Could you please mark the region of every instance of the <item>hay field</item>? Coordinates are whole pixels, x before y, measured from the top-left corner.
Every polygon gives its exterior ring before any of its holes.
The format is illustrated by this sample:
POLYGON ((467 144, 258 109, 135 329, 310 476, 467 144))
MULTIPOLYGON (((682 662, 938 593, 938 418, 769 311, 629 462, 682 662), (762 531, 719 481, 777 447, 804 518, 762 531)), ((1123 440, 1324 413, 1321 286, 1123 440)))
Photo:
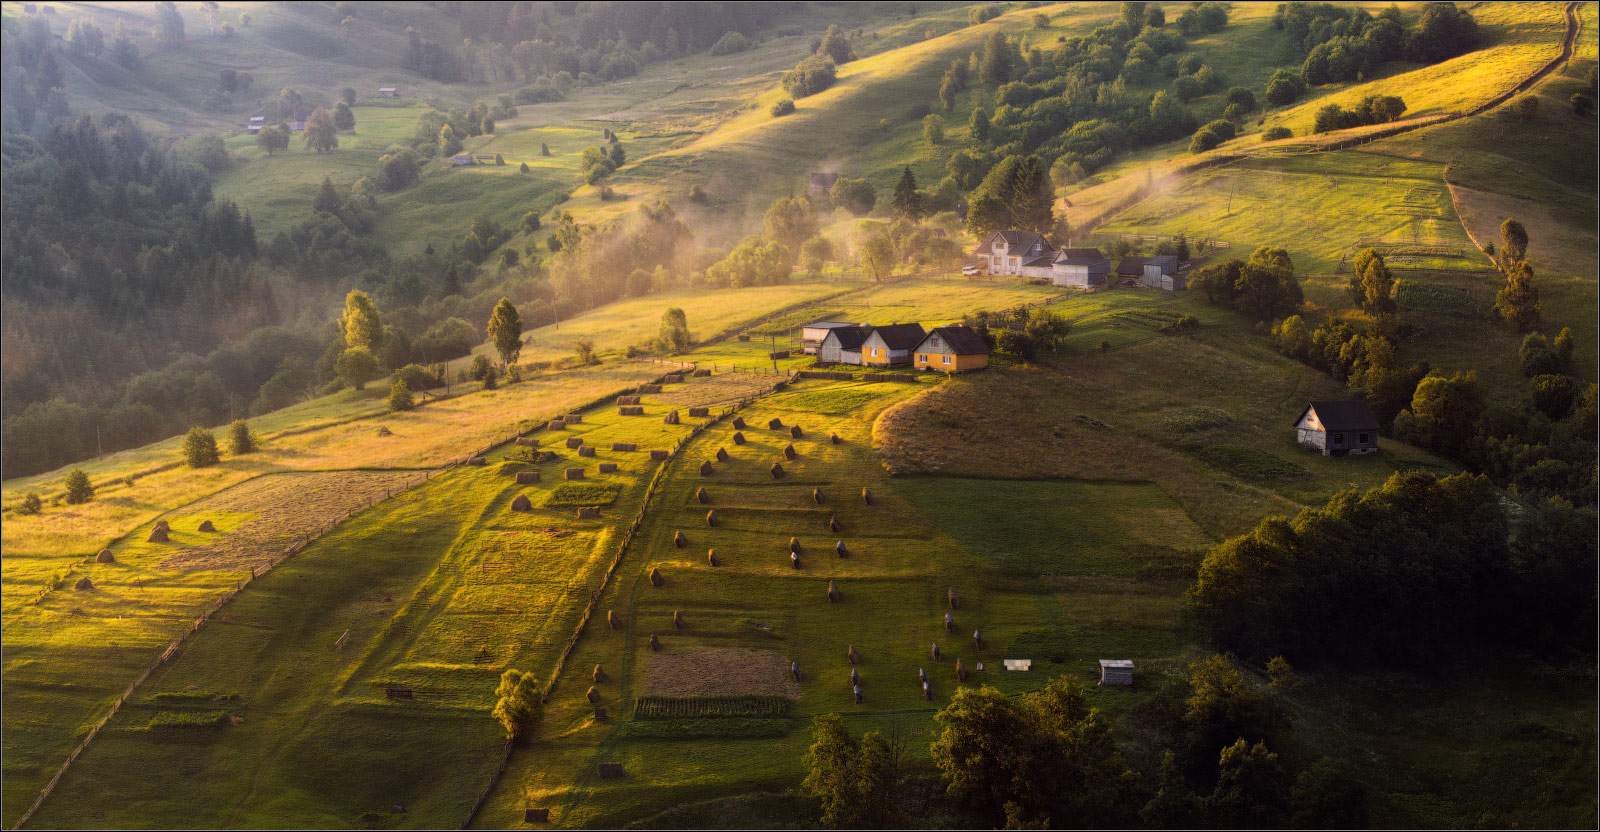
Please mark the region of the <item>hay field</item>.
POLYGON ((487 466, 461 466, 354 518, 253 585, 150 682, 79 761, 40 814, 40 824, 93 821, 117 826, 143 817, 183 825, 352 825, 366 812, 406 804, 410 821, 429 826, 455 825, 498 759, 498 729, 488 715, 497 674, 508 665, 548 674, 615 551, 618 534, 637 513, 645 482, 660 464, 649 460, 649 449, 670 447, 696 420, 666 426, 660 417, 670 408, 719 402, 728 389, 715 377, 666 387, 670 404, 645 396, 646 417, 620 417, 609 403, 586 410, 582 422, 561 431, 539 430, 532 435, 557 458, 527 463, 522 446, 508 445, 490 453, 487 466), (575 520, 571 506, 544 507, 570 466, 583 466, 586 484, 614 487, 618 495, 597 520, 575 520), (220 708, 241 721, 178 730, 148 726, 190 688, 239 696, 191 703, 204 714, 220 708), (149 792, 146 770, 183 771, 207 770, 207 778, 171 777, 157 794, 149 792), (564 447, 567 438, 580 438, 599 449, 592 459, 564 447), (533 509, 515 512, 509 505, 517 494, 529 494, 533 509), (539 484, 517 485, 515 473, 539 471, 539 484), (633 442, 640 451, 612 452, 611 442, 633 442), (597 474, 599 462, 616 462, 617 474, 597 474), (392 766, 370 767, 370 759, 398 756, 392 766), (388 690, 411 690, 410 700, 390 700, 388 690), (348 769, 360 759, 367 773, 353 777, 348 769))
MULTIPOLYGON (((1160 663, 1188 642, 1177 615, 1181 586, 1158 581, 1137 586, 1130 574, 1146 559, 1178 559, 1182 550, 1209 539, 1167 496, 1148 484, 1124 487, 1129 503, 1159 511, 1167 519, 1157 528, 1098 524, 1074 569, 1034 557, 1011 575, 998 569, 982 537, 1015 496, 1004 488, 1029 488, 1042 507, 1081 501, 1092 487, 1081 483, 1001 483, 964 479, 898 481, 887 476, 871 443, 873 422, 884 408, 915 394, 922 386, 804 380, 743 410, 747 444, 733 445, 727 421, 700 435, 673 463, 637 540, 599 606, 618 613, 623 628, 613 632, 600 616, 591 621, 547 708, 547 726, 538 744, 518 751, 477 824, 488 828, 514 823, 524 805, 548 806, 561 825, 615 825, 706 796, 786 786, 798 779, 810 714, 840 711, 857 731, 898 724, 907 729, 911 756, 925 760, 928 716, 952 694, 954 659, 962 658, 977 681, 1016 691, 1038 687, 1057 672, 1089 674, 1095 650, 1111 650, 1160 663), (683 691, 682 666, 734 650, 752 651, 738 674, 759 672, 770 686, 785 682, 789 660, 799 662, 803 676, 789 715, 749 719, 684 718, 643 732, 629 715, 634 698, 661 690, 655 674, 668 673, 672 691, 683 691), (583 696, 596 663, 609 675, 598 687, 612 718, 598 723, 583 696), (860 653, 865 705, 852 705, 845 648, 853 643, 860 653), (947 588, 961 593, 955 636, 942 630, 947 588), (995 669, 1000 658, 1031 657, 1042 672, 1008 674, 995 669), (598 780, 594 763, 620 761, 628 774, 621 780, 598 780), (698 466, 720 447, 732 456, 703 477, 698 466), (916 677, 919 666, 933 679, 934 702, 924 702, 916 677), (799 439, 765 426, 774 417, 804 430, 799 439), (978 653, 969 638, 974 627, 983 631, 988 646, 978 653), (800 568, 788 556, 790 537, 800 539, 800 568), (831 579, 842 595, 831 605, 824 595, 831 579), (979 506, 983 519, 967 520, 961 506, 979 506), (935 640, 946 654, 939 664, 928 656, 935 640), (775 460, 787 469, 781 480, 768 472, 775 460), (782 448, 793 443, 798 458, 783 460, 782 448), (708 565, 706 549, 715 548, 720 565, 708 565), (834 541, 843 539, 849 556, 836 555, 834 541), (701 505, 695 494, 703 485, 711 502, 701 505), (717 526, 707 526, 706 511, 718 511, 717 526), (658 588, 647 577, 653 568, 663 575, 658 588), (875 497, 871 506, 861 502, 863 486, 875 497), (652 633, 662 642, 659 652, 648 649, 652 633), (680 530, 688 539, 681 549, 672 542, 680 530), (1100 607, 1119 596, 1116 613, 1100 607), (674 629, 673 613, 682 615, 684 630, 674 629)), ((1038 539, 1078 540, 1073 514, 1040 509, 1038 539)), ((705 670, 701 690, 745 675, 705 670)), ((1136 699, 1095 693, 1097 704, 1125 708, 1136 699)), ((1076 544, 1058 552, 1075 558, 1076 544)))

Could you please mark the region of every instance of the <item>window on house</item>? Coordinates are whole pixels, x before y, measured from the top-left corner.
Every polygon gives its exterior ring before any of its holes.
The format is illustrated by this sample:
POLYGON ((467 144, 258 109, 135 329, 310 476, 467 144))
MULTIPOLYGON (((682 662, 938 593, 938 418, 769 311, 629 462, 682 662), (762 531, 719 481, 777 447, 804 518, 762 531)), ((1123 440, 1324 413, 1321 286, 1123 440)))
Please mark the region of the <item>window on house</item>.
POLYGON ((1360 433, 1359 436, 1359 444, 1367 444, 1369 441, 1369 435, 1366 433, 1360 433))
POLYGON ((951 363, 951 356, 946 355, 942 357, 943 363, 947 365, 951 363))
POLYGON ((1334 444, 1343 444, 1344 440, 1344 437, 1342 433, 1335 433, 1333 438, 1334 444))
POLYGON ((871 357, 879 357, 879 350, 874 347, 871 351, 871 357))

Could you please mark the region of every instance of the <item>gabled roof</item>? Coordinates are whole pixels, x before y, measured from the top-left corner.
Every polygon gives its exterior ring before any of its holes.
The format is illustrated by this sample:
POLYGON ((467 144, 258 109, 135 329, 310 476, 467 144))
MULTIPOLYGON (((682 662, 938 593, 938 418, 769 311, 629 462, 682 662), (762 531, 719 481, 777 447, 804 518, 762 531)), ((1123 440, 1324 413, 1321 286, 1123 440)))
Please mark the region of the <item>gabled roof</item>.
POLYGON ((1117 268, 1117 273, 1120 275, 1132 276, 1136 277, 1143 275, 1143 267, 1146 261, 1143 257, 1125 257, 1120 262, 1117 268))
POLYGON ((847 327, 854 327, 859 325, 846 322, 821 321, 804 324, 801 329, 833 329, 847 327))
POLYGON ((910 350, 917 346, 923 339, 926 333, 919 323, 907 323, 875 327, 871 334, 876 334, 889 350, 910 350))
POLYGON ((989 254, 993 252, 993 243, 996 238, 1004 240, 1008 254, 1019 252, 1026 253, 1033 250, 1034 245, 1039 245, 1039 253, 1055 252, 1054 247, 1037 232, 1017 230, 1001 230, 993 232, 973 253, 977 254, 989 254))
POLYGON ((991 349, 974 330, 964 325, 949 325, 951 326, 936 327, 916 346, 916 351, 923 352, 923 345, 934 336, 938 335, 955 355, 988 355, 991 349))
POLYGON ((1039 256, 1022 261, 1021 265, 1027 267, 1041 267, 1048 268, 1054 263, 1054 252, 1047 252, 1039 256))
POLYGON ((1378 423, 1367 402, 1359 400, 1328 401, 1311 402, 1296 421, 1297 425, 1305 416, 1307 411, 1314 412, 1326 431, 1378 431, 1378 423))
POLYGON ((1054 262, 1058 264, 1082 266, 1091 266, 1109 262, 1097 248, 1069 248, 1061 250, 1054 262))
POLYGON ((1146 260, 1146 264, 1151 265, 1160 265, 1162 274, 1175 274, 1178 269, 1178 258, 1174 255, 1157 255, 1146 260))
POLYGON ((848 326, 831 329, 823 340, 824 344, 831 340, 838 344, 841 349, 848 351, 858 350, 872 332, 873 328, 869 326, 848 326))

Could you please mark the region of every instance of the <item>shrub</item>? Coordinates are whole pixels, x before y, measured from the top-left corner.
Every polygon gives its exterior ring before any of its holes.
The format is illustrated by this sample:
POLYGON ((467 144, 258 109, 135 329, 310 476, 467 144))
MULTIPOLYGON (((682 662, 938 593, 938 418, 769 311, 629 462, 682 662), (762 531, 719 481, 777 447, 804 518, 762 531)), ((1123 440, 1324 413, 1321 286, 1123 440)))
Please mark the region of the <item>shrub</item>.
POLYGON ((1288 127, 1277 126, 1266 130, 1262 135, 1262 141, 1272 141, 1290 138, 1294 135, 1288 127))
POLYGON ((1224 140, 1209 128, 1202 128, 1193 135, 1189 148, 1189 152, 1197 154, 1212 150, 1221 144, 1224 140))
POLYGON ((209 430, 197 426, 191 428, 186 435, 183 445, 183 451, 186 462, 191 468, 200 468, 217 464, 219 460, 218 446, 215 437, 209 430))
POLYGON ((750 40, 741 33, 734 31, 730 31, 723 35, 710 49, 710 54, 720 56, 732 54, 748 50, 751 46, 750 40))
POLYGON ((42 502, 38 494, 30 491, 23 496, 19 510, 23 514, 33 515, 39 513, 42 509, 42 502))
POLYGON ((409 390, 416 392, 442 386, 444 382, 442 376, 415 363, 406 365, 395 371, 394 379, 404 380, 409 390))
POLYGON ((257 449, 256 441, 250 430, 248 424, 241 418, 233 422, 229 428, 229 447, 230 453, 236 456, 250 453, 257 449))
POLYGON ((491 359, 485 354, 480 353, 474 356, 469 368, 471 380, 483 382, 494 375, 494 369, 491 359))
POLYGON ((836 81, 836 67, 831 59, 818 55, 814 55, 801 61, 798 65, 783 76, 782 85, 795 98, 800 98, 820 92, 831 86, 836 81))
POLYGON ((794 113, 796 109, 795 105, 792 99, 785 98, 778 101, 770 108, 770 114, 774 117, 779 117, 794 113))
POLYGON ((401 412, 413 410, 415 405, 411 391, 405 379, 397 376, 392 383, 387 405, 390 412, 401 412))
POLYGON ((427 361, 452 359, 470 354, 473 348, 483 339, 473 324, 460 318, 452 317, 438 323, 428 329, 419 340, 418 346, 427 361))

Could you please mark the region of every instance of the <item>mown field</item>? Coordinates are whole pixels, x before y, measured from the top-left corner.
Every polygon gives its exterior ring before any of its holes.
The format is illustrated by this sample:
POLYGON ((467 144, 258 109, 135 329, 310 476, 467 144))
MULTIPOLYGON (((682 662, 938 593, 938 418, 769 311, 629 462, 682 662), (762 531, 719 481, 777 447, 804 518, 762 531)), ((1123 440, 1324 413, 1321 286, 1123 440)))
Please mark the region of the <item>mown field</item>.
MULTIPOLYGON (((618 615, 621 629, 611 630, 600 615, 590 622, 553 694, 539 741, 518 752, 476 824, 489 828, 517 823, 524 806, 549 806, 558 825, 614 825, 710 795, 786 786, 798 780, 810 714, 843 711, 855 730, 900 726, 914 758, 925 759, 931 713, 953 693, 956 658, 972 671, 967 684, 994 683, 1009 691, 1033 689, 1061 671, 1088 679, 1102 654, 1130 655, 1155 666, 1172 659, 1189 639, 1177 613, 1181 586, 1133 577, 1146 563, 1179 561, 1182 551, 1210 539, 1164 493, 1150 485, 1097 486, 1072 482, 1018 484, 968 479, 898 480, 887 477, 871 444, 873 421, 882 409, 918 389, 907 385, 801 381, 743 411, 745 444, 735 444, 727 420, 693 440, 670 468, 640 534, 599 606, 618 615), (635 699, 668 691, 680 696, 768 695, 787 686, 791 660, 803 671, 794 703, 778 713, 748 719, 690 715, 662 721, 633 712, 635 699), (1085 527, 1077 513, 1037 510, 1035 537, 1002 554, 988 537, 1022 501, 1066 508, 1092 497, 1164 518, 1154 526, 1104 517, 1085 527), (596 664, 606 672, 597 689, 609 718, 597 722, 585 697, 596 664), (855 644, 866 702, 852 705, 847 649, 855 644), (945 633, 946 592, 953 587, 961 598, 954 635, 945 633), (616 782, 597 778, 597 762, 622 762, 627 775, 616 782), (1033 658, 1034 671, 1009 674, 998 668, 1000 658, 1033 658), (698 466, 720 447, 731 455, 703 477, 698 466), (804 429, 801 438, 765 426, 772 417, 804 429), (922 699, 918 667, 930 674, 934 700, 922 699), (801 543, 799 568, 788 557, 790 537, 801 543), (841 593, 837 604, 826 599, 830 579, 841 593), (984 632, 984 650, 972 647, 973 629, 984 632), (929 657, 934 641, 944 650, 942 663, 929 657), (769 473, 774 460, 786 468, 781 480, 769 473), (719 565, 710 567, 706 550, 715 549, 719 565), (798 453, 791 461, 781 451, 791 443, 798 453), (648 579, 659 568, 661 586, 648 579)), ((1116 710, 1139 700, 1139 694, 1095 692, 1096 703, 1116 710)))
POLYGON ((405 826, 460 824, 472 799, 498 762, 501 729, 487 716, 499 672, 509 665, 547 675, 616 550, 619 532, 636 516, 646 481, 660 463, 649 460, 650 449, 670 448, 698 419, 664 425, 663 412, 759 392, 745 377, 724 376, 668 387, 663 404, 646 395, 646 417, 621 417, 610 403, 587 410, 580 425, 532 435, 557 458, 537 463, 524 461, 529 449, 509 444, 490 454, 485 467, 463 466, 361 514, 255 583, 146 684, 77 763, 36 820, 39 825, 364 825, 396 804, 407 807, 405 826), (600 519, 573 519, 578 504, 601 504, 600 519), (592 459, 565 447, 570 438, 598 448, 592 459), (586 469, 583 481, 566 482, 562 472, 572 465, 586 469), (541 482, 519 486, 515 474, 537 471, 541 482), (518 494, 530 497, 530 511, 509 508, 518 494), (635 443, 638 451, 611 451, 612 442, 635 443), (597 463, 616 463, 617 473, 598 474, 597 463), (410 690, 412 699, 391 699, 389 690, 410 690), (394 756, 394 765, 372 766, 370 760, 394 756), (165 773, 153 787, 149 770, 165 773))

